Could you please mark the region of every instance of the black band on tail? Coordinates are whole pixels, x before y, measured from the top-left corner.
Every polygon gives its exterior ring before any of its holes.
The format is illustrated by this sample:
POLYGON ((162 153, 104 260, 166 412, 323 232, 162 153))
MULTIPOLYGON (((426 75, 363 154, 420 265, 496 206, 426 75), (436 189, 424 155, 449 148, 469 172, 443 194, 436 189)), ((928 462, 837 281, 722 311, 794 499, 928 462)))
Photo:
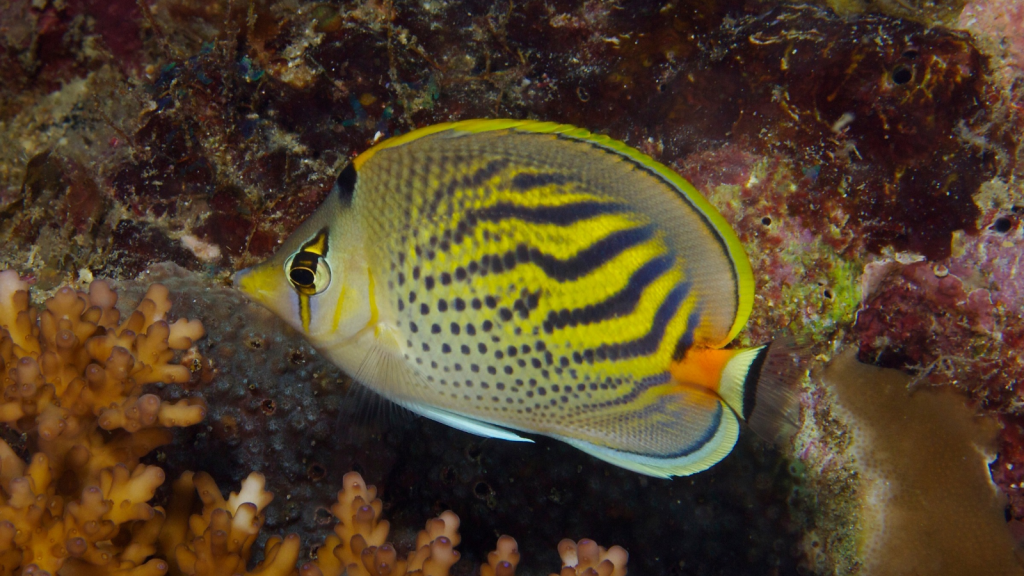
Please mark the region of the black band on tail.
POLYGON ((746 379, 744 394, 744 414, 751 429, 764 439, 779 444, 787 442, 800 427, 800 407, 799 396, 802 382, 806 374, 807 349, 791 337, 784 337, 773 341, 761 351, 751 366, 746 379))
POLYGON ((747 422, 755 409, 757 394, 758 383, 765 360, 768 355, 770 344, 762 347, 755 358, 751 363, 745 378, 743 392, 742 418, 747 422))

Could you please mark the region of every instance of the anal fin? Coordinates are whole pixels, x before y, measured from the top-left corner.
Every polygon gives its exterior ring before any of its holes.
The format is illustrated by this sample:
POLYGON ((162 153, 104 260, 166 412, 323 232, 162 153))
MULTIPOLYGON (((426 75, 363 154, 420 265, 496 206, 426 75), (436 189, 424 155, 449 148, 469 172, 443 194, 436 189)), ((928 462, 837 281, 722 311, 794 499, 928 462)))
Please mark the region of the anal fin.
MULTIPOLYGON (((649 476, 664 478, 690 475, 706 470, 721 460, 732 451, 739 434, 739 425, 736 415, 722 403, 718 402, 716 413, 718 417, 708 425, 703 437, 697 441, 688 433, 675 432, 667 435, 673 437, 679 435, 683 437, 672 439, 678 446, 692 441, 689 447, 680 451, 659 453, 653 449, 647 453, 623 450, 597 444, 581 439, 557 435, 553 437, 569 444, 597 458, 626 469, 649 476)), ((686 402, 681 399, 666 397, 666 407, 673 413, 678 413, 681 417, 685 417, 683 412, 677 412, 674 408, 679 406, 678 402, 686 402)), ((658 434, 651 429, 652 434, 658 434)))

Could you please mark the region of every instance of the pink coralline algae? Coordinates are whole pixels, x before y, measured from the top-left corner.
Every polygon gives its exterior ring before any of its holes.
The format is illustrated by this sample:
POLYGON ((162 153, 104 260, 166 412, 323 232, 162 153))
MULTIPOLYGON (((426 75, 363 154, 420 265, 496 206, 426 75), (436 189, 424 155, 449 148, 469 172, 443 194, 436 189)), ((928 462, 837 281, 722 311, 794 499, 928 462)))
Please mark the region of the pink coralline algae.
POLYGON ((963 239, 957 249, 963 253, 942 263, 920 262, 905 264, 894 262, 871 264, 866 278, 874 276, 873 285, 866 286, 867 298, 854 326, 860 344, 861 360, 881 365, 915 369, 922 379, 933 384, 956 384, 968 390, 989 409, 999 412, 1017 413, 1024 409, 1019 383, 1024 381, 1024 359, 1013 352, 1024 347, 1024 325, 1021 321, 1021 310, 1024 305, 1024 270, 1021 266, 1020 231, 1018 226, 1005 230, 995 224, 978 237, 963 239), (985 266, 976 265, 983 254, 985 266))

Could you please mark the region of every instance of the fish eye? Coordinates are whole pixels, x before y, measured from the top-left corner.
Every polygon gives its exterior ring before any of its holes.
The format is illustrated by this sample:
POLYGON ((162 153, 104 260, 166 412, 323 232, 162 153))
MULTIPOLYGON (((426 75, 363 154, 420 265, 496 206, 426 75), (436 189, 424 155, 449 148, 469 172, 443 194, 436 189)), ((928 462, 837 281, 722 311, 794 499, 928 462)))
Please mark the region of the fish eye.
POLYGON ((285 265, 286 272, 289 280, 294 289, 301 294, 309 296, 321 293, 329 286, 331 278, 330 267, 324 258, 320 255, 310 251, 300 251, 289 258, 285 265))

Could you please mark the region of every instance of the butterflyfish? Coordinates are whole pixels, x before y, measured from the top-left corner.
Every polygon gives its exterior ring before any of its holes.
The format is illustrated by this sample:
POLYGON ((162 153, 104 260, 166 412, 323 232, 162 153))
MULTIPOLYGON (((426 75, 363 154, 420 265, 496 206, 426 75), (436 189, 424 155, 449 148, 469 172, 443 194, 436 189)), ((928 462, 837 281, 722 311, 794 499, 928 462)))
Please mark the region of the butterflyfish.
POLYGON ((794 346, 776 343, 749 349, 723 349, 744 326, 753 308, 754 280, 744 248, 724 218, 691 184, 662 164, 619 141, 568 125, 518 120, 473 120, 429 126, 379 143, 347 163, 323 204, 287 239, 273 257, 235 275, 235 285, 304 335, 317 350, 368 388, 416 413, 476 435, 525 442, 520 433, 534 433, 564 441, 602 460, 647 475, 665 477, 698 473, 725 458, 737 441, 740 419, 764 437, 773 438, 794 428, 794 346))

